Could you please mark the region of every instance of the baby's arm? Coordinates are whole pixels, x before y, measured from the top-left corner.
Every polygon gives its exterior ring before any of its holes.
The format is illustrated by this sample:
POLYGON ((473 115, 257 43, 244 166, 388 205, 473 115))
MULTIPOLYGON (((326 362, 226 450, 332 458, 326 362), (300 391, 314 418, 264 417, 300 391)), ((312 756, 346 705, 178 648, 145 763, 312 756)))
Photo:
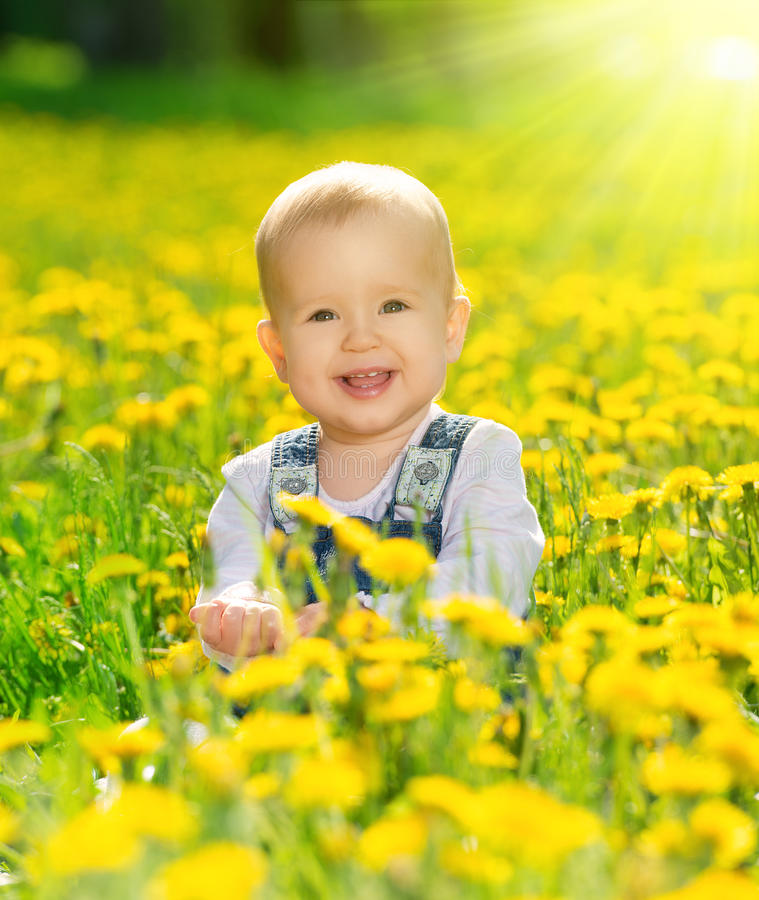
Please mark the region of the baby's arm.
POLYGON ((544 538, 535 510, 527 498, 521 462, 521 444, 514 431, 486 420, 475 428, 465 444, 444 500, 444 530, 442 548, 438 556, 430 592, 432 597, 441 597, 454 592, 498 596, 515 615, 523 615, 527 609, 531 584, 542 553, 544 538))
MULTIPOLYGON (((197 624, 203 650, 206 656, 228 669, 233 669, 242 658, 281 649, 286 643, 287 636, 279 599, 273 591, 260 591, 250 579, 261 567, 260 545, 263 535, 268 505, 268 492, 255 479, 247 480, 241 466, 235 461, 223 469, 228 480, 211 511, 207 525, 208 560, 212 565, 212 579, 204 579, 189 618, 197 624)), ((321 625, 325 615, 323 604, 313 604, 308 608, 297 612, 295 618, 296 634, 310 634, 321 625)))

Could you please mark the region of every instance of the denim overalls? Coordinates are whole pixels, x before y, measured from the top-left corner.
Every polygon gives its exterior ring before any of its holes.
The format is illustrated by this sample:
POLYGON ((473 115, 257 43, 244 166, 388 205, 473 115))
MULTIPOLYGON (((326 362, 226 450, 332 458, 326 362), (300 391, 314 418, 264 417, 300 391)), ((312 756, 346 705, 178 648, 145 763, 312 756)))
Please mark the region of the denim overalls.
MULTIPOLYGON (((412 537, 420 528, 435 558, 440 553, 442 539, 442 501, 464 442, 477 420, 473 417, 443 413, 432 421, 419 445, 410 445, 396 483, 392 499, 383 518, 378 521, 358 516, 354 517, 379 531, 383 537, 412 537), (426 511, 429 520, 418 525, 411 521, 394 519, 396 505, 414 507, 426 511)), ((287 511, 278 499, 280 492, 306 496, 318 496, 318 422, 276 436, 273 440, 269 487, 270 505, 276 527, 285 532, 285 523, 295 519, 296 515, 287 511)), ((329 560, 336 552, 331 527, 318 525, 312 548, 320 575, 325 576, 329 560)), ((354 561, 353 573, 358 591, 371 592, 373 585, 369 574, 354 561)), ((310 581, 307 587, 307 603, 316 600, 310 581)))

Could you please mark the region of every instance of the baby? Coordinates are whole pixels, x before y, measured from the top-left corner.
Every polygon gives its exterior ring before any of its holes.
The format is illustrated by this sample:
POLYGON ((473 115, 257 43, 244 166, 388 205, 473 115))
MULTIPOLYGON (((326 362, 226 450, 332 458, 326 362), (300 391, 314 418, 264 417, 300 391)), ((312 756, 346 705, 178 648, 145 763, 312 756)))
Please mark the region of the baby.
MULTIPOLYGON (((217 575, 214 586, 202 585, 190 618, 197 623, 205 654, 228 669, 241 658, 279 649, 284 641, 283 617, 274 592, 258 590, 253 580, 261 570, 260 538, 294 530, 296 517, 281 504, 280 492, 315 496, 340 513, 380 525, 391 536, 412 536, 421 508, 424 535, 437 559, 428 594, 436 598, 454 592, 497 596, 518 616, 526 611, 531 583, 545 541, 534 509, 527 499, 520 462, 521 444, 512 430, 494 421, 444 413, 434 401, 443 389, 447 365, 459 359, 471 309, 457 278, 446 216, 438 199, 419 181, 394 167, 344 162, 311 173, 288 186, 267 211, 255 240, 261 290, 270 318, 258 324, 258 339, 280 380, 288 384, 296 401, 318 422, 284 434, 223 466, 226 484, 209 515, 207 534, 217 575)), ((356 566, 357 588, 365 604, 387 614, 390 595, 375 595, 370 577, 356 566)), ((301 634, 312 633, 324 618, 322 604, 312 602, 295 615, 301 634)), ((312 548, 321 572, 335 549, 328 528, 312 548)))

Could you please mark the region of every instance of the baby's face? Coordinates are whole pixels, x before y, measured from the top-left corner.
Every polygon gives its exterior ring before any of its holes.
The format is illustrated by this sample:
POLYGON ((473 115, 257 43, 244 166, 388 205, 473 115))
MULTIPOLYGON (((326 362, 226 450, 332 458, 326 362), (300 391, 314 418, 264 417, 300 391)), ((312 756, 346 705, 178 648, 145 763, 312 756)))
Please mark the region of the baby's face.
POLYGON ((261 323, 258 336, 281 380, 287 382, 298 404, 320 420, 324 434, 343 443, 367 444, 409 433, 424 417, 432 400, 443 386, 447 364, 458 359, 468 320, 469 304, 465 297, 448 298, 442 271, 435 271, 435 245, 429 229, 415 217, 393 213, 360 214, 339 226, 305 226, 288 242, 278 263, 272 322, 261 323))

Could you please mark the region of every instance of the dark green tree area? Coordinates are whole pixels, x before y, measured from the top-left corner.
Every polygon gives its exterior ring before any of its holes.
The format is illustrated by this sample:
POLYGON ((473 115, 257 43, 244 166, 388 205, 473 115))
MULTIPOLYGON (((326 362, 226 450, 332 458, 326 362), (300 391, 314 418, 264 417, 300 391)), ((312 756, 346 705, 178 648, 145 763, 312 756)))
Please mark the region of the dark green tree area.
POLYGON ((219 63, 259 64, 281 70, 303 65, 344 66, 379 57, 410 38, 423 41, 422 24, 454 30, 477 3, 394 0, 193 0, 80 0, 39 0, 31 4, 22 0, 4 0, 0 5, 0 38, 23 36, 70 42, 79 47, 91 65, 170 64, 186 67, 219 63))

